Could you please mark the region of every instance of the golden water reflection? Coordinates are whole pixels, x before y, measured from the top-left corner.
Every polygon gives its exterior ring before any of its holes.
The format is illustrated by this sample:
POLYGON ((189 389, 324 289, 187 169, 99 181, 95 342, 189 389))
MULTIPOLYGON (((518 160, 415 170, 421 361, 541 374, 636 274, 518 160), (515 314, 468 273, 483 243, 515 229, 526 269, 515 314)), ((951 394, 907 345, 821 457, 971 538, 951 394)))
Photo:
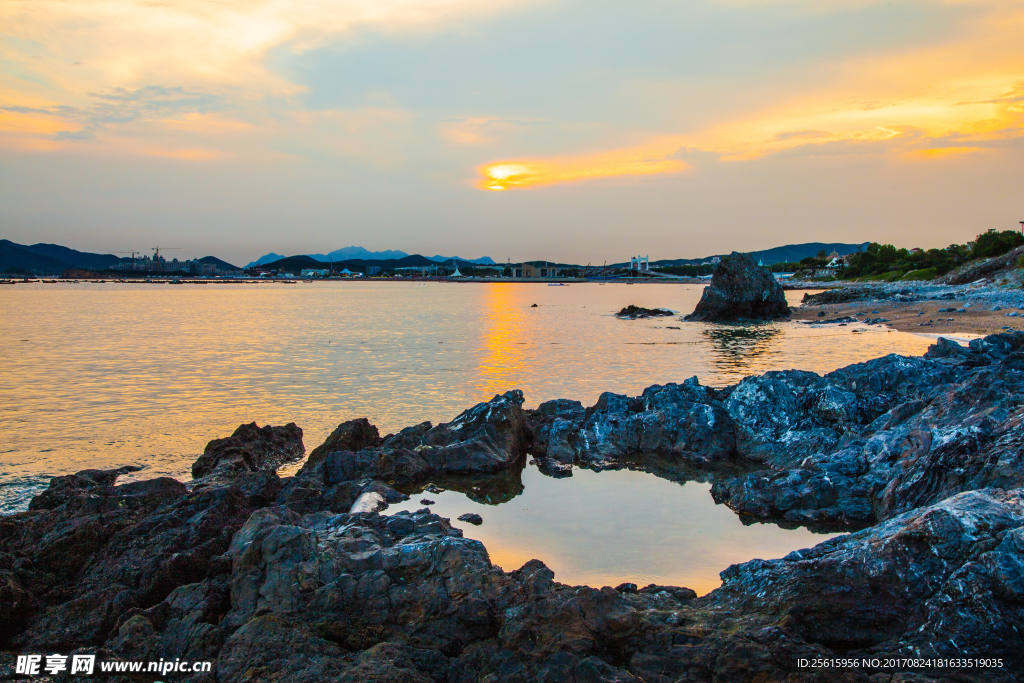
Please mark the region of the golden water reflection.
POLYGON ((484 305, 485 315, 482 333, 484 355, 478 367, 483 391, 479 400, 486 400, 507 390, 514 385, 514 379, 522 373, 523 356, 520 341, 528 331, 524 327, 524 317, 520 300, 516 295, 516 290, 520 285, 509 283, 496 283, 485 288, 481 296, 484 305))
POLYGON ((709 326, 701 332, 715 352, 715 364, 718 369, 724 372, 744 371, 758 366, 766 355, 779 352, 784 338, 784 333, 780 323, 736 323, 738 324, 709 326))

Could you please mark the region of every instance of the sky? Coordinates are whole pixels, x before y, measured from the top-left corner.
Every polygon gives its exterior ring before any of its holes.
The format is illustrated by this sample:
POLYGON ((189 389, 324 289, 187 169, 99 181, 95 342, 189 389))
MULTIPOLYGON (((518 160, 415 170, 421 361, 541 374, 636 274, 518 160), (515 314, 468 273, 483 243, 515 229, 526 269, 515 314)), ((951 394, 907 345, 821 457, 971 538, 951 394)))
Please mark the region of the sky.
POLYGON ((965 242, 987 229, 1020 229, 1024 201, 1024 0, 493 0, 487 3, 465 0, 4 0, 0 5, 0 236, 21 243, 50 242, 101 253, 176 247, 179 258, 213 254, 240 264, 270 251, 285 254, 324 252, 351 245, 416 253, 585 263, 620 262, 635 254, 680 259, 801 242, 882 242, 927 248, 965 242))

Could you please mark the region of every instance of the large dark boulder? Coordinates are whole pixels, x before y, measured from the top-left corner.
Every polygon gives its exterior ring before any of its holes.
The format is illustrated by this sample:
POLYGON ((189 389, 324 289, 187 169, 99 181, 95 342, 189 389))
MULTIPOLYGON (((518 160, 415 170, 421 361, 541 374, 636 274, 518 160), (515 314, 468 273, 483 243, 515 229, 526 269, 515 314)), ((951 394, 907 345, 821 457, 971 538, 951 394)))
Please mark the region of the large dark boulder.
POLYGON ((706 288, 693 313, 684 318, 689 321, 707 321, 770 320, 789 316, 789 308, 782 288, 767 269, 759 266, 749 255, 734 252, 721 260, 714 270, 711 285, 706 288))

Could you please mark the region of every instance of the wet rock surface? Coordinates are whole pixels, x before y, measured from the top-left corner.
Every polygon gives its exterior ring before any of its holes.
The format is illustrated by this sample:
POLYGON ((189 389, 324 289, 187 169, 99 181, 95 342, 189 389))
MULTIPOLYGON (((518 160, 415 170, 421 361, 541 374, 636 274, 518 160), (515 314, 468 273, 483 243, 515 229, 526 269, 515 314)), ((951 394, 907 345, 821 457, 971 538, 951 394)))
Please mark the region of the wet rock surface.
POLYGON ((693 313, 684 318, 689 321, 707 321, 770 320, 789 316, 789 310, 783 289, 768 270, 759 266, 749 255, 734 252, 721 260, 714 270, 710 286, 706 287, 693 313))
POLYGON ((888 356, 820 376, 806 372, 771 372, 719 390, 695 381, 650 387, 638 398, 606 393, 591 407, 560 399, 524 412, 519 392, 504 393, 442 425, 420 424, 372 443, 328 453, 283 482, 273 470, 295 452, 294 429, 263 427, 258 448, 248 439, 213 441, 199 464, 200 479, 189 485, 165 478, 116 484, 132 467, 56 478, 25 512, 0 519, 0 650, 8 652, 93 652, 103 659, 212 661, 214 671, 181 681, 599 681, 1012 680, 1024 666, 1024 474, 1022 466, 1024 334, 1001 334, 973 341, 967 348, 941 338, 923 358, 888 356), (403 487, 440 491, 460 481, 482 501, 516 494, 504 481, 528 452, 552 474, 571 475, 572 467, 640 467, 669 478, 710 472, 716 498, 750 519, 856 530, 777 560, 755 560, 723 569, 723 587, 701 597, 682 587, 624 583, 614 589, 564 586, 539 559, 504 569, 492 564, 485 547, 428 510, 382 515, 379 505, 404 499, 403 487), (1002 657, 1003 668, 890 675, 892 670, 801 671, 797 660, 822 657, 1002 657))
POLYGON ((192 466, 193 478, 198 479, 214 473, 228 476, 240 472, 273 471, 286 462, 300 459, 305 452, 302 440, 302 430, 292 423, 283 427, 259 426, 255 422, 239 426, 230 437, 212 440, 206 447, 203 454, 192 466))

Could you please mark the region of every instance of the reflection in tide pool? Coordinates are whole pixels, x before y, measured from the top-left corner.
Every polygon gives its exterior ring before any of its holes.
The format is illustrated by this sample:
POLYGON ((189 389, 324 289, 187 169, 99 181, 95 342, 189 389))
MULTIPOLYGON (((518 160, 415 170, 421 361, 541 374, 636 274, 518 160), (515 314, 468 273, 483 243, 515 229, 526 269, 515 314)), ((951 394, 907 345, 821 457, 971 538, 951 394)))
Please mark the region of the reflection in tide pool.
MULTIPOLYGON (((816 327, 786 322, 752 326, 711 326, 669 318, 623 321, 612 314, 628 304, 691 312, 703 288, 677 285, 574 284, 566 287, 519 283, 320 282, 307 284, 19 284, 0 291, 0 510, 22 509, 51 476, 133 463, 146 465, 134 478, 170 476, 187 481, 191 465, 209 440, 229 435, 240 423, 283 424, 294 421, 304 429, 307 451, 320 444, 340 421, 366 416, 385 433, 427 420, 443 423, 474 404, 515 387, 523 390, 528 407, 553 398, 571 398, 590 406, 604 390, 636 396, 651 384, 682 381, 695 374, 703 384, 723 386, 750 374, 792 368, 823 372, 892 352, 921 355, 931 340, 874 327, 816 327)), ((798 303, 802 292, 789 292, 791 303, 798 303)))
POLYGON ((533 466, 527 466, 519 476, 467 494, 454 491, 414 493, 410 501, 389 507, 385 514, 426 507, 448 519, 468 537, 484 542, 492 562, 511 572, 533 558, 541 559, 554 571, 557 582, 599 587, 627 582, 685 586, 703 594, 720 586, 719 573, 729 565, 754 559, 777 559, 795 550, 815 545, 836 534, 816 534, 802 528, 789 530, 770 524, 744 525, 728 507, 715 504, 710 494, 710 484, 692 481, 681 485, 641 471, 622 470, 597 472, 576 469, 571 477, 557 479, 543 475, 533 466), (458 516, 471 512, 481 515, 484 523, 479 527, 457 520, 458 516), (434 502, 429 507, 420 503, 423 498, 434 502))

